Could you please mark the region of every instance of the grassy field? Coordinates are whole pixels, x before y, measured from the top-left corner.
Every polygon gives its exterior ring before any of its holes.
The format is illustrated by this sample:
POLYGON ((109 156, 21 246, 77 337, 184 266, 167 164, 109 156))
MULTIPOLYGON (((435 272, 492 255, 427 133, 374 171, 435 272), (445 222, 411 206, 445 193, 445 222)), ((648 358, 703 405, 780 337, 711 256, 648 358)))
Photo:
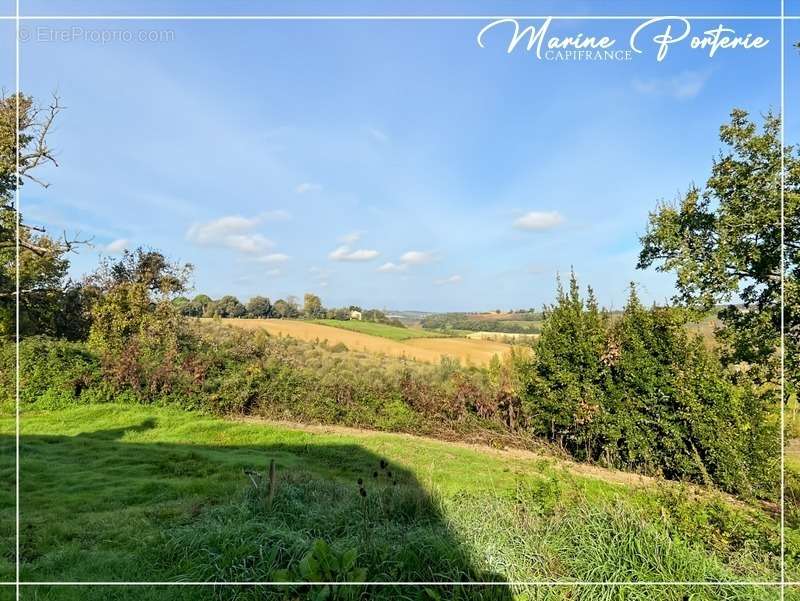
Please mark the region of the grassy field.
MULTIPOLYGON (((27 414, 22 418, 21 515, 23 579, 39 581, 263 581, 288 578, 292 581, 510 581, 531 580, 694 581, 763 580, 776 578, 778 530, 773 517, 721 495, 520 452, 450 444, 411 436, 344 429, 227 421, 171 409, 106 404, 27 414), (255 487, 243 470, 265 471, 270 459, 277 462, 274 497, 270 500, 258 474, 255 487)), ((589 600, 778 599, 775 588, 752 586, 675 587, 575 586, 523 588, 500 585, 488 589, 433 587, 428 591, 406 588, 336 588, 333 599, 582 599, 589 600)), ((26 587, 24 599, 70 600, 133 599, 308 599, 308 589, 205 589, 192 587, 127 589, 26 587)), ((0 420, 4 482, 13 481, 13 420, 0 420)), ((1 512, 3 545, 13 546, 13 504, 5 503, 1 512)), ((2 580, 14 577, 8 552, 0 565, 2 580)))
POLYGON ((455 358, 465 364, 473 364, 479 366, 487 365, 495 355, 503 356, 511 351, 511 345, 499 342, 462 339, 458 338, 413 338, 405 340, 394 340, 384 337, 307 321, 274 319, 221 319, 222 323, 245 329, 263 329, 274 335, 290 336, 302 340, 312 341, 317 340, 322 341, 326 340, 332 345, 343 344, 350 350, 371 353, 382 353, 390 356, 401 357, 429 363, 439 363, 444 356, 455 358))
POLYGON ((315 320, 314 323, 340 328, 347 330, 397 341, 402 341, 417 338, 433 338, 438 337, 436 333, 429 332, 419 328, 403 328, 385 324, 355 320, 344 321, 342 320, 326 320, 315 320))

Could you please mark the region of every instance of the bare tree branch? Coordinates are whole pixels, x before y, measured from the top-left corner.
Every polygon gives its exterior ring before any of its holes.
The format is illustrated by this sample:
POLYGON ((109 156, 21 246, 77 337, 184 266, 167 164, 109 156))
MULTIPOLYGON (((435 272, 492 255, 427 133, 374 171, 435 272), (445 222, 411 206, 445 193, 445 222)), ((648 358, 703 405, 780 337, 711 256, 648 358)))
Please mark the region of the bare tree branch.
POLYGON ((48 145, 47 136, 57 116, 63 109, 58 96, 54 93, 52 102, 47 109, 36 108, 30 118, 36 133, 32 149, 19 158, 19 174, 24 177, 47 188, 49 184, 32 175, 30 171, 44 163, 49 162, 58 167, 53 151, 48 145), (39 118, 42 114, 46 115, 40 122, 39 118))

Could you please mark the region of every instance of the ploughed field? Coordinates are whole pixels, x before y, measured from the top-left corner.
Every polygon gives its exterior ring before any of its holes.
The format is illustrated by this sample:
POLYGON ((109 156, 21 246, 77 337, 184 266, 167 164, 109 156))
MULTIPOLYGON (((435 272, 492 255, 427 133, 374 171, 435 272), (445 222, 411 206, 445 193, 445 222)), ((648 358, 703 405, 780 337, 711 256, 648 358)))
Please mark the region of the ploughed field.
MULTIPOLYGON (((220 320, 225 324, 246 329, 264 329, 272 335, 281 336, 288 336, 307 341, 327 341, 332 345, 343 343, 349 350, 383 354, 431 363, 438 363, 446 356, 460 360, 463 365, 486 366, 495 355, 503 356, 511 352, 512 346, 502 342, 451 337, 433 338, 426 335, 399 340, 389 338, 383 331, 377 335, 307 321, 274 319, 246 319, 232 318, 220 320)), ((415 330, 383 326, 384 330, 389 328, 403 332, 411 332, 415 330)))

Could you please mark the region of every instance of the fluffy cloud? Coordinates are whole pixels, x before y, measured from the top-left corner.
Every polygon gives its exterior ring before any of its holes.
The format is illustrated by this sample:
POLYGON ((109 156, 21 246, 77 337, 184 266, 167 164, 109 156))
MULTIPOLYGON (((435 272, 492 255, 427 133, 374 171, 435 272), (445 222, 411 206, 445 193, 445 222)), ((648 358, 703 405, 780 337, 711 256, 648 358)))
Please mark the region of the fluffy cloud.
POLYGON ((403 272, 407 270, 410 266, 428 263, 434 260, 435 256, 433 252, 411 250, 402 254, 397 263, 391 262, 387 262, 380 266, 377 271, 385 273, 403 272))
POLYGON ((431 262, 434 258, 433 252, 412 250, 403 254, 400 258, 401 263, 412 265, 422 264, 431 262))
POLYGON ((192 225, 187 232, 186 236, 188 240, 200 246, 225 247, 247 254, 259 254, 275 245, 263 235, 252 231, 264 220, 263 216, 248 218, 234 215, 224 217, 205 223, 192 225))
POLYGON ((456 284, 462 282, 463 279, 462 276, 456 274, 447 278, 436 280, 435 283, 437 285, 456 284))
POLYGON ((386 262, 377 269, 377 271, 387 273, 394 272, 398 272, 405 271, 409 265, 404 263, 398 264, 391 262, 386 262))
POLYGON ((128 248, 129 244, 129 240, 125 239, 116 239, 104 247, 105 251, 111 254, 117 254, 123 251, 128 248))
POLYGON ((688 70, 680 73, 672 77, 662 78, 652 78, 645 80, 633 80, 633 87, 636 92, 646 95, 656 95, 669 96, 681 100, 695 97, 701 92, 710 77, 710 71, 701 72, 688 70))
POLYGON ((337 248, 328 255, 331 260, 338 261, 348 261, 353 262, 368 261, 374 259, 379 255, 379 251, 363 249, 353 250, 347 245, 342 245, 337 248))
POLYGON ((317 192, 322 190, 322 186, 318 184, 309 182, 304 182, 296 185, 295 192, 298 194, 304 194, 310 192, 317 192))
POLYGON ((514 223, 514 227, 518 229, 534 231, 539 230, 545 230, 553 228, 564 222, 564 218, 556 211, 546 212, 532 211, 518 218, 514 223))

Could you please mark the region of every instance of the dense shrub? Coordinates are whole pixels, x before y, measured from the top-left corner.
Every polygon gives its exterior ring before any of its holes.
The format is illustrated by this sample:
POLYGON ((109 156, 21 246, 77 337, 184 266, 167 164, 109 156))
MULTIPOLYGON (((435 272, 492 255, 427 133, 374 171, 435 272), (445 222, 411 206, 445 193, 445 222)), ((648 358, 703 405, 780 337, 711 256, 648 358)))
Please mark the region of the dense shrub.
POLYGON ((603 358, 608 317, 599 310, 591 289, 586 303, 581 299, 576 278, 572 275, 568 292, 558 283, 556 304, 545 309, 542 330, 536 349, 536 358, 527 383, 525 410, 529 417, 529 426, 538 436, 546 436, 562 445, 581 458, 591 457, 595 452, 593 448, 595 421, 602 400, 603 358))
MULTIPOLYGON (((503 430, 506 421, 504 387, 495 383, 485 371, 460 367, 457 362, 445 361, 440 365, 426 365, 395 358, 338 350, 324 342, 313 343, 259 333, 244 332, 215 323, 201 323, 177 336, 175 344, 166 344, 156 336, 133 335, 111 353, 96 343, 70 343, 44 338, 30 338, 21 343, 24 378, 22 400, 25 406, 48 408, 57 404, 111 399, 141 403, 169 404, 224 415, 255 415, 274 418, 431 433, 469 429, 503 430)), ((3 377, 0 388, 13 403, 13 345, 3 349, 3 377)))
POLYGON ((527 368, 525 407, 529 427, 537 434, 548 437, 581 460, 602 461, 610 466, 719 486, 726 491, 772 498, 776 497, 778 438, 773 412, 773 398, 750 383, 744 372, 733 372, 723 367, 718 357, 705 347, 700 338, 686 332, 686 314, 674 308, 643 308, 633 288, 622 316, 612 323, 597 309, 592 293, 584 304, 573 275, 568 293, 560 290, 556 306, 547 309, 536 356, 527 368))
MULTIPOLYGON (((25 338, 19 346, 20 358, 20 402, 24 405, 35 403, 39 407, 51 407, 62 406, 74 402, 90 389, 96 390, 102 378, 99 359, 89 351, 84 343, 50 339, 45 337, 25 338)), ((0 346, 0 396, 3 400, 4 408, 13 406, 15 397, 15 344, 7 343, 0 346)))

